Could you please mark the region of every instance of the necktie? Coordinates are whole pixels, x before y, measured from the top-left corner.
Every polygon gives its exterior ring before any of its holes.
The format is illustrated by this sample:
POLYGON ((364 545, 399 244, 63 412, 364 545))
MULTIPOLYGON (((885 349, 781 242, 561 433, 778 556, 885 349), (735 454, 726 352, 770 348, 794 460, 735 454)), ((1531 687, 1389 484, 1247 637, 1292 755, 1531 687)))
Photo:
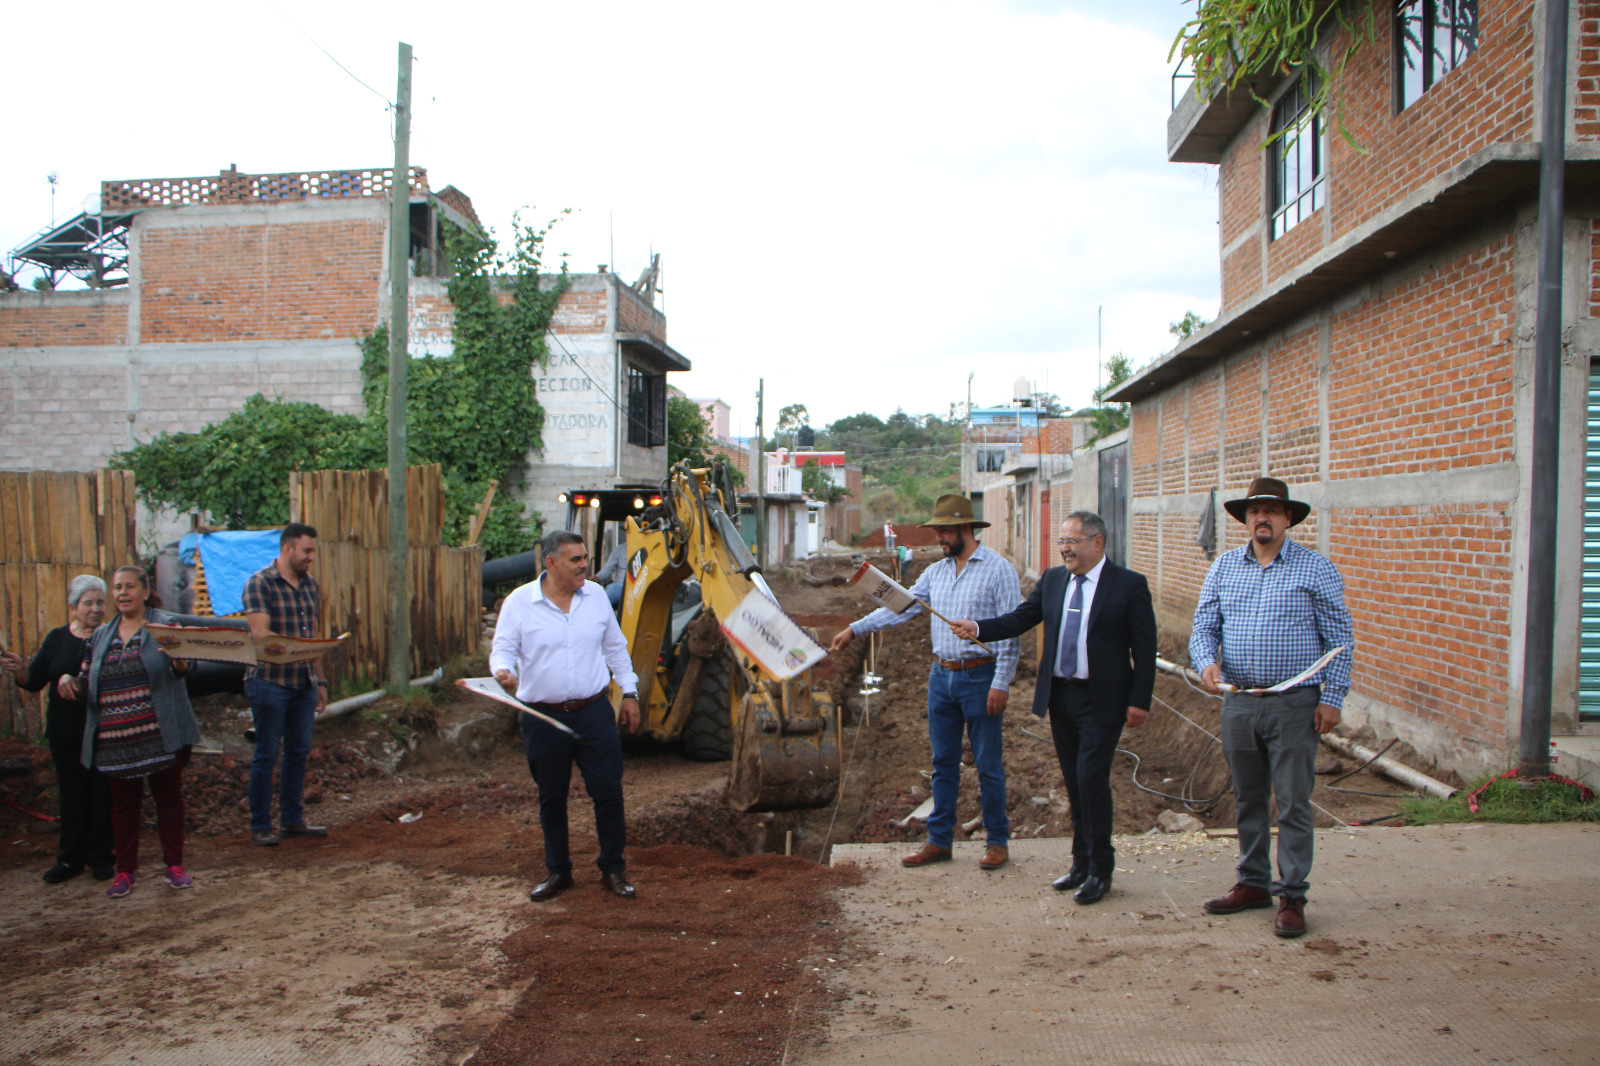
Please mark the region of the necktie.
POLYGON ((1064 678, 1072 678, 1078 670, 1077 653, 1078 635, 1080 631, 1082 611, 1082 589, 1087 575, 1074 575, 1075 583, 1062 621, 1060 641, 1057 657, 1057 673, 1064 678))

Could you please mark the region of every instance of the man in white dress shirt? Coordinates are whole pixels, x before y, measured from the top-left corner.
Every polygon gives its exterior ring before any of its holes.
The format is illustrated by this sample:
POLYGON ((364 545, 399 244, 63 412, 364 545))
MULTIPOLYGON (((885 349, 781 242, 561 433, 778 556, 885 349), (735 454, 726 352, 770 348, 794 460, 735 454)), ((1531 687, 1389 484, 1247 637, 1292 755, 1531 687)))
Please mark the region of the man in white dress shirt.
POLYGON ((640 723, 637 680, 620 627, 601 587, 587 579, 589 556, 582 539, 569 531, 547 533, 542 544, 545 569, 536 580, 518 588, 506 598, 497 621, 489 664, 497 681, 516 698, 570 727, 576 738, 529 714, 520 717, 530 771, 537 786, 548 876, 528 893, 531 901, 546 901, 574 884, 568 845, 567 801, 573 763, 577 764, 594 807, 600 851, 596 864, 605 888, 618 897, 634 899, 636 889, 625 879, 625 826, 622 781, 623 766, 617 719, 605 694, 613 677, 623 691, 620 725, 631 733, 640 723))

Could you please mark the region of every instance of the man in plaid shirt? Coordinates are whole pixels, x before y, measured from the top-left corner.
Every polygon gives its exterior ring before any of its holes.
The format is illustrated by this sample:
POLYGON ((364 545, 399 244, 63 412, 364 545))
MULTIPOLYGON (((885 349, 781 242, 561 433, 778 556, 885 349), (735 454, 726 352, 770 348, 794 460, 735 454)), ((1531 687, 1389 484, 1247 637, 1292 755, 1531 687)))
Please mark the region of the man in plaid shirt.
POLYGON ((1308 517, 1310 505, 1290 499, 1286 483, 1262 476, 1253 481, 1245 497, 1223 504, 1230 514, 1246 526, 1250 541, 1216 559, 1203 584, 1193 621, 1190 656, 1208 692, 1217 693, 1223 682, 1239 689, 1225 696, 1221 714, 1222 740, 1235 791, 1240 855, 1237 884, 1226 894, 1203 904, 1208 913, 1227 914, 1268 905, 1279 896, 1275 933, 1281 937, 1297 937, 1305 933, 1304 909, 1313 857, 1314 827, 1311 800, 1319 735, 1336 727, 1350 684, 1353 636, 1339 573, 1324 556, 1286 537, 1287 531, 1308 517), (1344 648, 1321 672, 1284 691, 1257 695, 1243 690, 1273 687, 1310 669, 1327 651, 1344 648), (1279 809, 1278 880, 1270 881, 1270 805, 1275 793, 1279 809))
MULTIPOLYGON (((959 787, 963 731, 969 734, 980 784, 980 799, 987 844, 980 868, 996 870, 1007 862, 1009 832, 1002 751, 1002 717, 1020 654, 1016 638, 993 642, 993 654, 953 633, 949 625, 930 615, 933 657, 927 694, 934 808, 927 821, 928 839, 921 849, 901 861, 908 867, 951 859, 959 787)), ((927 567, 908 591, 948 619, 988 618, 1012 612, 1022 601, 1018 573, 1011 563, 978 543, 972 532, 989 524, 974 520, 969 499, 950 493, 938 499, 933 517, 922 526, 935 528, 946 557, 927 567)), ((838 651, 860 635, 905 622, 923 611, 919 604, 899 615, 883 607, 844 628, 832 639, 831 650, 838 651)))
MULTIPOLYGON (((307 760, 311 745, 314 716, 327 705, 327 685, 315 660, 291 664, 257 663, 246 672, 245 686, 254 721, 255 743, 248 788, 252 842, 262 847, 279 845, 279 834, 273 831, 272 806, 273 779, 281 745, 283 756, 279 779, 281 836, 325 836, 327 828, 305 824, 302 796, 307 760)), ((315 637, 320 589, 309 571, 316 554, 316 529, 302 523, 289 523, 280 534, 280 554, 273 563, 249 577, 241 600, 253 639, 261 642, 275 635, 305 638, 315 637)))

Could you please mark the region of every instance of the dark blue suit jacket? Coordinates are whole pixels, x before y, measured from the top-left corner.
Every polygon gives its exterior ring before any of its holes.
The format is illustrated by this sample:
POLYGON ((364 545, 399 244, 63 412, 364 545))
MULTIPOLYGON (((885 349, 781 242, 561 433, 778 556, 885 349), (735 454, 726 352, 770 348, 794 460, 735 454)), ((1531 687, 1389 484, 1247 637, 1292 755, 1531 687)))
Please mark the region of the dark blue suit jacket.
MULTIPOLYGON (((1147 579, 1141 574, 1105 560, 1087 621, 1087 646, 1090 700, 1097 715, 1123 720, 1129 706, 1149 709, 1154 686, 1157 630, 1147 579)), ((1039 664, 1033 711, 1039 718, 1048 714, 1051 684, 1059 641, 1069 572, 1064 565, 1046 569, 1030 596, 1014 612, 979 622, 979 639, 986 641, 1015 637, 1044 622, 1044 647, 1039 664)))

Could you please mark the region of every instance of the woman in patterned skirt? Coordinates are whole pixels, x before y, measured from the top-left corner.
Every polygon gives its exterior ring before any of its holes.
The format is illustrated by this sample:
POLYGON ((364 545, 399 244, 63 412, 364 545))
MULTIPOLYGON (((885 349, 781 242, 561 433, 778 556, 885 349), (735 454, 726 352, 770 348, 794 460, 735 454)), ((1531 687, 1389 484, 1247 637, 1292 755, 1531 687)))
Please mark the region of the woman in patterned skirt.
POLYGON ((124 567, 115 572, 111 591, 118 615, 98 628, 90 638, 77 685, 86 695, 87 717, 81 761, 105 774, 111 787, 113 846, 118 871, 106 895, 118 899, 131 893, 137 876, 141 812, 146 779, 154 801, 166 882, 176 890, 193 884, 183 867, 184 827, 182 769, 200 735, 182 676, 190 667, 187 660, 171 660, 144 628, 146 622, 167 623, 171 617, 154 608, 159 604, 141 567, 124 567))

